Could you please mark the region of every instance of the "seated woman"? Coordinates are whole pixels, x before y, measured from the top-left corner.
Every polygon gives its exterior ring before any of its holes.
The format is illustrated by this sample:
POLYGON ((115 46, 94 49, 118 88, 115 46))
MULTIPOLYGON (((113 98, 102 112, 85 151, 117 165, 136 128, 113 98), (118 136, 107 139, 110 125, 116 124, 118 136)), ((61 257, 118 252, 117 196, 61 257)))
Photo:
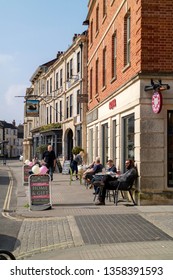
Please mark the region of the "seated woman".
POLYGON ((88 183, 92 183, 91 182, 93 178, 93 174, 94 175, 97 173, 102 172, 103 166, 100 162, 100 158, 98 157, 97 157, 94 164, 92 168, 86 170, 83 175, 83 179, 85 179, 88 183))

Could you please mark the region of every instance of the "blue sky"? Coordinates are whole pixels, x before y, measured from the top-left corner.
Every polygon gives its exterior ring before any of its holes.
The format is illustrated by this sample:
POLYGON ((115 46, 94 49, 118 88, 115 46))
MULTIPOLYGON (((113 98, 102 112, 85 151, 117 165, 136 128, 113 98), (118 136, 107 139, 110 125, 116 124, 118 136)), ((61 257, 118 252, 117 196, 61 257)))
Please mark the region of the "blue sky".
POLYGON ((16 124, 23 123, 23 113, 24 98, 19 98, 14 96, 24 96, 26 88, 31 85, 30 80, 31 77, 39 65, 55 58, 58 51, 65 51, 72 43, 72 38, 75 33, 81 33, 88 28, 82 24, 86 18, 88 10, 87 5, 89 0, 0 0, 0 120, 5 120, 10 123, 14 120, 16 120, 16 124))

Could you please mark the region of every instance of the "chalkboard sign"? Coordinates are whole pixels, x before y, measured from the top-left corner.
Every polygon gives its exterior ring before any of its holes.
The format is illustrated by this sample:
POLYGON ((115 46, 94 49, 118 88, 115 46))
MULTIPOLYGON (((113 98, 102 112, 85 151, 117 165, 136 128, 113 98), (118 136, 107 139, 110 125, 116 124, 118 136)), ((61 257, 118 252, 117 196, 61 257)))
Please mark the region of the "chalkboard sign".
POLYGON ((27 165, 24 165, 23 168, 23 181, 24 185, 26 182, 28 185, 28 180, 30 173, 29 175, 29 171, 31 171, 32 167, 27 165))
POLYGON ((69 160, 65 160, 63 166, 62 170, 62 174, 69 174, 70 169, 70 165, 71 161, 69 160))
POLYGON ((51 195, 50 180, 50 176, 47 174, 41 175, 37 175, 33 174, 29 176, 29 180, 30 196, 30 209, 33 210, 43 210, 50 209, 51 207, 51 195))

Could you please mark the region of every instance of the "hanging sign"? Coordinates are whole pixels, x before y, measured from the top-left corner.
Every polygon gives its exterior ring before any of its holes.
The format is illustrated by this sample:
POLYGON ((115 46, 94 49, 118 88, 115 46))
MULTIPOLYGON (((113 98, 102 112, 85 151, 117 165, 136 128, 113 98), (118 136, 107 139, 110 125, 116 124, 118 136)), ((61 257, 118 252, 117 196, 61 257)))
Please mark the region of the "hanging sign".
POLYGON ((160 92, 155 92, 152 97, 152 108, 153 112, 157 114, 158 112, 159 114, 162 108, 162 96, 160 92))
POLYGON ((38 117, 39 115, 39 100, 28 100, 30 99, 26 100, 26 117, 38 117))

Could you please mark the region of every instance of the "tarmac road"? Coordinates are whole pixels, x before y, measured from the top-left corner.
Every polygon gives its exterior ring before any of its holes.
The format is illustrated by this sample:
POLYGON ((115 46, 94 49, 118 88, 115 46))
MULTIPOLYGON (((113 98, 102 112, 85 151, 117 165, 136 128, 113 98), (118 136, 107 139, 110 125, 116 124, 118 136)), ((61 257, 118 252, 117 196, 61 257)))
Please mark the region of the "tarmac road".
POLYGON ((2 249, 7 250, 12 252, 14 249, 16 245, 20 243, 17 239, 18 234, 22 223, 21 221, 16 221, 16 219, 8 218, 10 217, 7 218, 10 212, 12 213, 14 209, 15 209, 17 204, 17 200, 15 192, 16 190, 14 186, 15 185, 14 183, 13 188, 11 188, 11 184, 10 175, 8 168, 4 167, 3 170, 0 167, 0 208, 1 212, 0 219, 0 249, 2 249), (9 201, 8 200, 10 191, 11 191, 10 200, 10 211, 8 211, 8 205, 9 201), (4 212, 4 208, 6 208, 7 212, 4 212))

